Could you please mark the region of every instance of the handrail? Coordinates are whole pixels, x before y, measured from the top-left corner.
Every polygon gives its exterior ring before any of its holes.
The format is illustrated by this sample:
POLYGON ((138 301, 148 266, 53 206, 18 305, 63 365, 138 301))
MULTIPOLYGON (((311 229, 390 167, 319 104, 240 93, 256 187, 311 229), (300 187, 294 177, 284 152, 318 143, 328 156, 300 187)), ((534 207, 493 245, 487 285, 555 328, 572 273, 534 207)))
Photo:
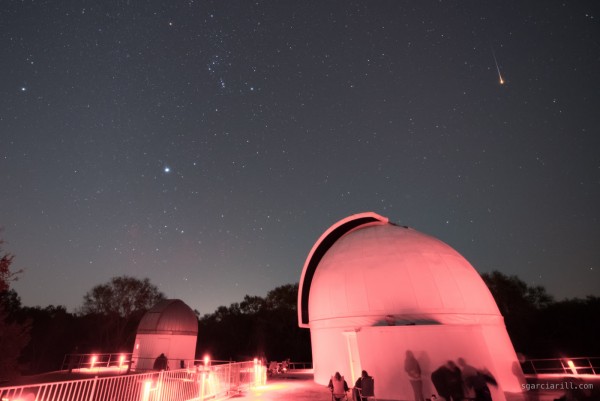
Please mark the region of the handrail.
POLYGON ((209 366, 195 366, 185 369, 136 374, 131 374, 67 381, 47 383, 40 383, 22 386, 0 387, 0 401, 15 401, 29 399, 40 401, 80 400, 85 401, 109 401, 113 400, 126 401, 187 401, 192 400, 201 401, 206 399, 226 396, 256 386, 264 384, 266 379, 266 369, 258 361, 234 362, 209 366))
POLYGON ((600 357, 577 357, 573 358, 558 358, 532 359, 526 360, 521 363, 522 370, 526 374, 541 375, 539 374, 562 375, 600 375, 600 357))
POLYGON ((111 368, 112 367, 126 368, 130 367, 132 359, 132 353, 120 352, 122 353, 106 353, 66 354, 63 359, 61 370, 67 370, 71 371, 77 369, 111 368))

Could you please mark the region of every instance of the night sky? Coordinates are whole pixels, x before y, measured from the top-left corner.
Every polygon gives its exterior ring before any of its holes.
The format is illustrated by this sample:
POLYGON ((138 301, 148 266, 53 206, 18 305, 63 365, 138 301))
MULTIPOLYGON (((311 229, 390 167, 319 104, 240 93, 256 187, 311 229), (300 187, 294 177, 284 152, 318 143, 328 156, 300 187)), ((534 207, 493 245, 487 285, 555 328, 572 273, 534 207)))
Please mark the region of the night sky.
POLYGON ((597 1, 514 1, 185 1, 127 0, 38 1, 1 1, 0 7, 0 223, 5 250, 16 255, 13 267, 26 269, 14 287, 25 305, 65 305, 71 312, 82 304, 84 292, 116 275, 147 277, 169 297, 179 298, 203 314, 241 300, 245 294, 263 296, 278 285, 298 282, 307 253, 321 234, 334 223, 351 214, 372 211, 436 237, 454 247, 481 272, 499 270, 545 288, 558 299, 600 294, 600 13, 597 1))

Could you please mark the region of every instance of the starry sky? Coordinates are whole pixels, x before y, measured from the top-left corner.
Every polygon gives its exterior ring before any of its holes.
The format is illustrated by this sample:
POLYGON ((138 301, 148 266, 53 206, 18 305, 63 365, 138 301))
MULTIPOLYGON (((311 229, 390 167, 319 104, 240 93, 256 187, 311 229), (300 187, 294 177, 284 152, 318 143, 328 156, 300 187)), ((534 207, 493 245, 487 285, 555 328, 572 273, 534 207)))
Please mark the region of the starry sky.
POLYGON ((331 225, 349 215, 370 210, 443 240, 461 253, 481 272, 496 270, 519 277, 530 285, 542 285, 558 299, 600 294, 600 14, 597 2, 447 1, 168 1, 102 0, 56 1, 10 0, 0 2, 0 223, 5 250, 16 255, 13 267, 26 269, 14 287, 25 305, 64 305, 72 311, 81 306, 85 292, 117 275, 147 277, 169 297, 181 299, 203 314, 241 300, 245 294, 263 296, 277 285, 298 282, 306 256, 319 236, 331 225))

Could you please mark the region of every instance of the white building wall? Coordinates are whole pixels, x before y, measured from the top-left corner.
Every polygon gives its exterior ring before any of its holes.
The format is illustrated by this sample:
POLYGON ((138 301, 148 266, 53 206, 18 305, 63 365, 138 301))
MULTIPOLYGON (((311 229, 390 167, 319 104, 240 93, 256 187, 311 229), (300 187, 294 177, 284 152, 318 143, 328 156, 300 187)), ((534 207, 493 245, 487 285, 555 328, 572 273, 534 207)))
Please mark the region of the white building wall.
MULTIPOLYGON (((521 398, 519 377, 513 373, 512 364, 517 362, 515 353, 503 326, 458 325, 454 326, 434 325, 418 325, 414 326, 387 326, 363 327, 356 331, 360 368, 368 371, 375 379, 376 398, 399 400, 414 400, 412 387, 404 370, 405 355, 407 350, 412 351, 421 366, 423 385, 423 393, 426 398, 437 393, 431 381, 431 373, 449 360, 456 362, 458 358, 464 358, 468 364, 478 369, 487 368, 498 381, 498 388, 490 386, 494 401, 503 401, 521 398), (512 392, 516 393, 516 398, 512 396, 512 392)), ((347 335, 344 328, 311 329, 315 375, 315 382, 326 385, 334 372, 338 371, 345 376, 349 386, 353 386, 352 370, 349 353, 356 351, 348 346, 347 335)), ((357 377, 361 372, 354 372, 357 377)))
POLYGON ((168 369, 179 369, 181 361, 184 361, 184 366, 192 365, 195 358, 195 353, 197 336, 185 335, 149 334, 137 334, 134 346, 133 357, 134 364, 133 369, 138 371, 151 370, 157 357, 163 352, 168 359, 168 369))
POLYGON ((353 386, 350 370, 350 363, 346 341, 342 330, 334 328, 332 329, 311 329, 311 343, 313 359, 314 375, 314 381, 320 384, 327 385, 332 375, 336 372, 340 372, 346 379, 349 386, 353 386))

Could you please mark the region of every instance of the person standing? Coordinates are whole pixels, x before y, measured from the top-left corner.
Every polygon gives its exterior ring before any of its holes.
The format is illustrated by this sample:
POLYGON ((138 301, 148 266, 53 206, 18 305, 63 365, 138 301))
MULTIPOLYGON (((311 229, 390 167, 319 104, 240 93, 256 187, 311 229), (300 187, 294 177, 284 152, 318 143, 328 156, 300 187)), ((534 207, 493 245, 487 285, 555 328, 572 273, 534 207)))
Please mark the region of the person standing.
POLYGON ((367 370, 362 370, 361 377, 358 378, 355 384, 353 391, 353 399, 356 401, 363 401, 367 399, 367 397, 362 397, 361 395, 363 391, 367 392, 369 390, 373 391, 373 378, 369 376, 367 370), (371 388, 367 389, 370 384, 371 388))
POLYGON ((475 401, 492 401, 491 393, 488 384, 492 384, 493 386, 497 386, 497 382, 490 372, 486 370, 479 370, 468 364, 466 362, 463 358, 459 358, 458 363, 462 370, 462 375, 464 378, 464 382, 467 388, 473 390, 475 394, 475 401))
POLYGON ((413 390, 414 396, 414 401, 424 401, 422 386, 421 371, 420 366, 418 362, 411 351, 407 349, 404 364, 404 368, 408 376, 413 390))
POLYGON ((450 398, 454 401, 461 401, 465 398, 464 396, 463 385, 464 385, 462 376, 461 371, 456 364, 452 361, 448 361, 446 365, 448 369, 448 387, 450 398))
POLYGON ((331 391, 335 401, 340 401, 346 394, 349 389, 348 385, 343 376, 337 371, 331 378, 329 382, 328 386, 331 391))
POLYGON ((168 360, 164 353, 161 353, 156 359, 153 366, 153 370, 158 371, 167 370, 168 366, 168 360))

